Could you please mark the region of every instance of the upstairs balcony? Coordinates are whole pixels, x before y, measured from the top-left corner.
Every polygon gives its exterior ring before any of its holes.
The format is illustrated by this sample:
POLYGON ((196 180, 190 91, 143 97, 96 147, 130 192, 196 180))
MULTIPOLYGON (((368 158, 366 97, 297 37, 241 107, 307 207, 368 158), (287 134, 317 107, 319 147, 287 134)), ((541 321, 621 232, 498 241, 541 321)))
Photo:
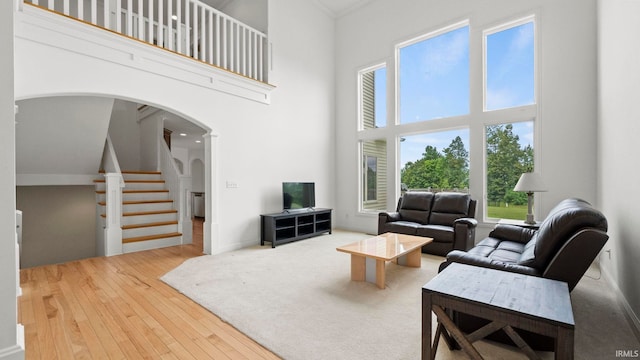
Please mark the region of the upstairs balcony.
POLYGON ((195 0, 24 0, 24 4, 40 8, 105 29, 110 31, 163 49, 262 83, 268 83, 267 38, 266 34, 247 25, 202 2, 195 0))

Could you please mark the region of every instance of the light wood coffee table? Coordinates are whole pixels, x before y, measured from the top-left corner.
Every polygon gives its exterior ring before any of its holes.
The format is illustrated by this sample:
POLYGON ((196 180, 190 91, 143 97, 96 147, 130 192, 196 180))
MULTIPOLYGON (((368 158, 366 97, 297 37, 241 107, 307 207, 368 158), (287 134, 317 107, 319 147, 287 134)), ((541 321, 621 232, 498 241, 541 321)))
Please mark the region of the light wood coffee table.
POLYGON ((374 237, 336 248, 337 251, 343 252, 351 254, 351 280, 358 281, 366 281, 374 283, 381 289, 385 289, 385 265, 387 261, 394 261, 399 265, 414 267, 421 267, 421 247, 433 241, 431 238, 392 233, 386 233, 374 237))

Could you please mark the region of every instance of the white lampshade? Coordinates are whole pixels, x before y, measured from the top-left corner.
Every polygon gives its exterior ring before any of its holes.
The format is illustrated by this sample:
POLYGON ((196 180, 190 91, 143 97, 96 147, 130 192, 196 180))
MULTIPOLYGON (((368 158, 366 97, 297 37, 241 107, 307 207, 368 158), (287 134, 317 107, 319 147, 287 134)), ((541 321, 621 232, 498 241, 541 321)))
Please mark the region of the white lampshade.
POLYGON ((539 173, 531 172, 522 174, 514 188, 514 191, 529 192, 543 192, 548 190, 542 179, 539 173))

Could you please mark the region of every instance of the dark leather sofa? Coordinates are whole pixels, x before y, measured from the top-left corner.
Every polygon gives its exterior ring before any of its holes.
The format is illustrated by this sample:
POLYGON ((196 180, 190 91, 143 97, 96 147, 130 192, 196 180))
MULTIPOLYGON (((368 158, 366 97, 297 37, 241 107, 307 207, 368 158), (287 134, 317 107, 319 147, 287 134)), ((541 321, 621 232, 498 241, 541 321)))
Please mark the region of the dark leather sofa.
POLYGON ((537 230, 511 225, 498 225, 490 232, 489 236, 467 251, 454 250, 447 254, 446 261, 440 265, 440 271, 450 263, 454 262, 538 276, 566 282, 571 290, 575 287, 608 239, 607 230, 607 221, 603 214, 584 200, 572 198, 561 201, 553 208, 537 230))
MULTIPOLYGON (((602 213, 583 200, 573 198, 561 201, 553 208, 537 230, 510 225, 499 224, 490 232, 489 236, 467 251, 454 250, 449 253, 445 261, 440 266, 439 272, 454 262, 537 276, 566 282, 570 291, 572 291, 601 250, 608 239, 606 218, 602 213)), ((469 314, 455 313, 454 318, 457 325, 463 332, 472 333, 488 323, 488 321, 469 314)), ((535 350, 550 351, 554 349, 553 339, 540 335, 516 329, 523 339, 535 350)), ((500 330, 487 338, 512 345, 511 340, 500 330)))
POLYGON ((467 250, 473 246, 475 239, 475 229, 478 223, 475 219, 476 201, 470 198, 469 194, 442 192, 437 193, 421 191, 407 192, 399 199, 396 212, 380 212, 378 219, 378 234, 389 232, 420 236, 431 237, 434 241, 424 246, 421 252, 444 256, 454 249, 467 250))

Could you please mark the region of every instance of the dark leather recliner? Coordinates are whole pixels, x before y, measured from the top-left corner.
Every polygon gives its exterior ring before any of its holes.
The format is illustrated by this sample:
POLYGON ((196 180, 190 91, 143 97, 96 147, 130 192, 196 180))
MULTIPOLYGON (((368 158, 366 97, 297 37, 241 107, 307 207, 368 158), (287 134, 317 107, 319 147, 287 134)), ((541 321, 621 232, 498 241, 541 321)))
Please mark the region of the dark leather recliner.
POLYGON ((573 198, 562 201, 553 208, 537 230, 510 225, 497 225, 488 236, 468 251, 453 251, 447 254, 447 259, 440 267, 440 271, 453 262, 466 264, 538 276, 566 282, 571 292, 608 240, 607 229, 607 221, 602 213, 583 200, 573 198))
POLYGON ((434 238, 434 242, 424 245, 421 252, 444 256, 452 250, 467 250, 473 246, 475 239, 475 229, 478 222, 474 219, 476 208, 476 201, 470 198, 469 194, 446 192, 437 193, 420 191, 406 193, 399 199, 396 212, 380 212, 378 219, 378 234, 389 232, 428 237, 434 238))
MULTIPOLYGON (((570 291, 573 290, 608 239, 607 230, 607 221, 603 214, 584 200, 576 199, 567 199, 562 201, 553 208, 537 230, 510 225, 497 225, 488 236, 467 252, 454 250, 447 255, 447 260, 440 265, 440 272, 453 262, 537 276, 566 282, 570 291)), ((519 329, 515 329, 520 335, 534 350, 553 351, 554 343, 552 338, 519 329)), ((471 333, 486 325, 489 321, 470 314, 454 313, 453 316, 458 327, 465 333, 471 333)), ((488 339, 513 345, 509 337, 501 331, 488 335, 488 339)))

